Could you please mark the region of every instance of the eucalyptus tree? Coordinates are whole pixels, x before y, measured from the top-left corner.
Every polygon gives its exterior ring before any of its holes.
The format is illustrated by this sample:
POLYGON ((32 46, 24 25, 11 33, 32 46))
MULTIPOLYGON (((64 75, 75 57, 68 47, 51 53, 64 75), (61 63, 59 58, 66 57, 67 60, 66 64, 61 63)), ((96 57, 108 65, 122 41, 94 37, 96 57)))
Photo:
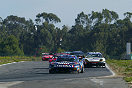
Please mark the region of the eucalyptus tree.
POLYGON ((6 31, 7 33, 6 28, 7 27, 3 24, 3 20, 0 16, 0 40, 3 39, 5 39, 7 35, 6 31))
POLYGON ((92 11, 91 16, 90 18, 92 22, 92 26, 97 25, 102 23, 103 18, 102 13, 98 12, 96 12, 92 11))
POLYGON ((131 19, 132 15, 132 13, 131 12, 127 12, 125 13, 124 14, 125 18, 131 19))
POLYGON ((38 23, 36 24, 43 24, 44 22, 51 23, 56 23, 61 22, 60 18, 58 18, 55 14, 51 13, 42 12, 44 13, 40 13, 36 15, 36 19, 34 20, 38 23))
POLYGON ((30 19, 29 21, 27 20, 23 17, 21 17, 10 15, 11 16, 6 16, 8 17, 4 19, 3 24, 6 25, 6 30, 8 34, 9 35, 13 35, 17 37, 19 40, 19 38, 21 34, 21 33, 26 32, 28 32, 31 26, 29 26, 29 22, 33 24, 33 21, 32 23, 30 19))
POLYGON ((75 25, 82 25, 84 27, 90 28, 91 26, 90 14, 88 15, 83 12, 79 13, 81 14, 78 14, 76 19, 75 20, 75 25))
POLYGON ((41 47, 39 46, 44 46, 50 51, 55 51, 54 46, 56 46, 57 39, 58 35, 60 39, 59 33, 58 33, 60 29, 55 27, 55 24, 61 22, 60 18, 56 15, 52 13, 50 13, 42 12, 44 13, 40 13, 36 15, 36 19, 35 19, 37 27, 38 27, 38 29, 36 33, 37 33, 36 36, 37 40, 35 41, 39 41, 37 43, 37 48, 41 47))

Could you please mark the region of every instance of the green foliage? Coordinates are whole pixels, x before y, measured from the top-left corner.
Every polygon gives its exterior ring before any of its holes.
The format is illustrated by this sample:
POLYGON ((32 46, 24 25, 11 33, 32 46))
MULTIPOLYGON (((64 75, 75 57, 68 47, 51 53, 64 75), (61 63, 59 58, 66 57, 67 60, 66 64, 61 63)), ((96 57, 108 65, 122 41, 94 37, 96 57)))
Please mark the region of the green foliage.
POLYGON ((16 36, 11 35, 9 36, 4 40, 2 40, 0 47, 1 45, 0 49, 1 47, 1 56, 6 56, 19 55, 23 55, 24 54, 22 50, 21 51, 19 47, 19 43, 17 39, 17 38, 14 37, 16 36))
POLYGON ((45 22, 50 23, 50 22, 53 23, 57 23, 62 21, 54 14, 52 13, 48 13, 42 12, 44 13, 38 13, 40 14, 36 15, 37 19, 36 20, 37 23, 42 23, 43 25, 44 21, 42 20, 45 20, 45 22))
POLYGON ((36 56, 41 56, 43 52, 44 53, 48 53, 50 51, 45 47, 47 46, 39 46, 41 47, 37 49, 36 56))
POLYGON ((132 77, 126 77, 123 79, 127 82, 132 82, 132 77))
POLYGON ((14 62, 27 61, 40 61, 41 59, 41 57, 34 57, 20 56, 3 56, 5 57, 0 57, 0 64, 5 64, 14 62))
POLYGON ((57 53, 61 53, 65 51, 66 50, 64 50, 60 48, 58 48, 57 51, 57 53))

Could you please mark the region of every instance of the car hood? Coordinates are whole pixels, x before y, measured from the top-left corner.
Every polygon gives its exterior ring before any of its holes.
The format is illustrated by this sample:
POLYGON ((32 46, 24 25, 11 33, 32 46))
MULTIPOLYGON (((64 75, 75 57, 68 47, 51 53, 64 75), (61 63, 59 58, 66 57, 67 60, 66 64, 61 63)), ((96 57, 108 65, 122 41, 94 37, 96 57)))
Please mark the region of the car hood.
POLYGON ((100 61, 102 59, 104 62, 105 60, 105 58, 102 58, 95 57, 91 58, 84 58, 89 61, 95 61, 93 62, 100 61))
POLYGON ((74 64, 74 62, 73 62, 61 61, 63 62, 52 62, 55 64, 61 64, 59 65, 63 64, 65 65, 74 64))

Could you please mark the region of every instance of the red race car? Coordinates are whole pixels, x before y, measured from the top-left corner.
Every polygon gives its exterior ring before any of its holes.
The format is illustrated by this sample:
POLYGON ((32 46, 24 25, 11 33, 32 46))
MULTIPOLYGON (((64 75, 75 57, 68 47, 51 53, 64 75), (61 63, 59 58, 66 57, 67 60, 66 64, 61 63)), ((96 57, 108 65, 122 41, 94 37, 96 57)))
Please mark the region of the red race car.
POLYGON ((55 61, 56 60, 58 56, 63 55, 70 55, 66 53, 57 53, 53 55, 52 59, 49 59, 49 62, 55 61))
POLYGON ((48 53, 46 53, 42 55, 42 61, 49 61, 47 60, 52 59, 53 55, 48 53))

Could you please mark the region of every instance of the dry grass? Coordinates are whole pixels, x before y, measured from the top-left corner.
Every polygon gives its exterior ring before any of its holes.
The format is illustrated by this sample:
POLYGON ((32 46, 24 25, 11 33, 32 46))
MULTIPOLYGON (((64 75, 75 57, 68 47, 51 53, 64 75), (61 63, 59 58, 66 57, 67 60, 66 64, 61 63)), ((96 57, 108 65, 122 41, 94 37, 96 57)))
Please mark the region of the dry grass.
POLYGON ((112 69, 113 70, 119 75, 123 76, 125 81, 128 82, 132 82, 132 60, 120 60, 108 59, 106 62, 109 64, 112 69))

